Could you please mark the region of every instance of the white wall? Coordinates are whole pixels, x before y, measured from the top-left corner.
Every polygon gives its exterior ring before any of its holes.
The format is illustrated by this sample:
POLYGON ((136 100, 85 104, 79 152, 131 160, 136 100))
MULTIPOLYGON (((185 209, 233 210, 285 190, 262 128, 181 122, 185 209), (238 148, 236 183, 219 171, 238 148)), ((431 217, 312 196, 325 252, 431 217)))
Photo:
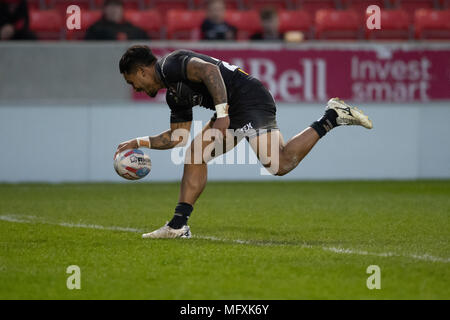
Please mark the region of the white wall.
MULTIPOLYGON (((0 182, 42 181, 58 182, 65 181, 125 181, 116 175, 112 165, 112 157, 118 143, 133 137, 156 134, 168 128, 169 109, 163 105, 138 104, 88 105, 14 105, 2 104, 0 108, 0 182)), ((284 177, 260 176, 260 165, 210 165, 209 178, 217 180, 302 179, 404 179, 427 178, 450 178, 450 107, 444 103, 426 105, 367 105, 363 108, 373 120, 375 129, 369 130, 359 127, 343 127, 335 129, 320 141, 299 167, 284 177)), ((278 123, 286 140, 307 126, 323 114, 323 105, 281 105, 278 109, 278 123)), ((182 165, 174 165, 171 160, 171 151, 150 150, 153 166, 152 172, 144 181, 179 180, 182 174, 182 165)), ((211 115, 211 111, 195 107, 194 118, 206 121, 211 115)))

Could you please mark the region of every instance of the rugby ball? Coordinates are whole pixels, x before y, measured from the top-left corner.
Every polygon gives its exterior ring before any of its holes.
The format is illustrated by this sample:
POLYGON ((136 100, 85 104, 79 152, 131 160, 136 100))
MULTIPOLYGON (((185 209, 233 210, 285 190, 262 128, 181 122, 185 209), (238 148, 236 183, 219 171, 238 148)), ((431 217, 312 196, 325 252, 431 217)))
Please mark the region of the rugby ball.
POLYGON ((126 179, 131 180, 138 180, 146 176, 150 173, 151 169, 151 161, 149 156, 142 151, 138 149, 134 149, 130 150, 126 150, 117 155, 114 161, 114 168, 118 175, 126 179))

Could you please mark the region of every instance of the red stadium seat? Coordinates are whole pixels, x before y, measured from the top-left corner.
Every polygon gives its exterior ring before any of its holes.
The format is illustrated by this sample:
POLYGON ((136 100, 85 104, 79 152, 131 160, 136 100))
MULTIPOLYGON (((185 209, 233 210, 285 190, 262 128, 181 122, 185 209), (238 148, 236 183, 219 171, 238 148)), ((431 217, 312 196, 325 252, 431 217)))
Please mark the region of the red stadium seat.
POLYGON ((163 17, 167 15, 170 10, 179 10, 177 11, 183 10, 194 9, 193 0, 146 0, 146 7, 147 7, 153 10, 158 10, 163 17))
POLYGON ((125 20, 142 29, 146 31, 152 39, 162 39, 162 28, 163 26, 161 16, 159 12, 155 10, 137 11, 139 10, 126 10, 125 13, 125 20))
POLYGON ((31 10, 29 14, 30 20, 30 29, 36 34, 39 39, 46 40, 54 40, 61 39, 63 32, 63 20, 60 14, 57 10, 41 10, 43 11, 35 10, 31 10))
POLYGON ((244 8, 247 9, 260 11, 262 9, 267 8, 271 8, 277 10, 283 10, 290 9, 288 5, 287 1, 281 0, 242 0, 244 8))
POLYGON ((68 30, 66 33, 66 39, 69 40, 79 40, 83 39, 87 29, 101 18, 102 14, 102 10, 95 10, 93 11, 82 11, 81 16, 81 29, 79 30, 68 30))
POLYGON ((414 21, 416 36, 417 39, 443 39, 450 40, 450 10, 442 10, 444 11, 436 10, 424 9, 420 9, 415 12, 414 21))
POLYGON ((434 7, 434 0, 393 0, 393 6, 396 8, 400 8, 403 10, 407 11, 410 16, 412 17, 414 16, 414 12, 419 9, 433 9, 434 7))
POLYGON ((356 39, 360 38, 360 18, 356 12, 352 10, 333 10, 319 10, 316 14, 315 18, 316 30, 316 38, 321 39, 356 39))
POLYGON ((381 9, 385 8, 385 0, 342 0, 342 3, 345 8, 354 10, 358 13, 363 13, 363 17, 364 16, 367 9, 370 5, 376 5, 380 7, 381 9))
POLYGON ((380 19, 381 25, 381 29, 375 29, 371 30, 366 28, 366 35, 367 39, 409 39, 411 34, 410 29, 410 20, 409 16, 407 12, 402 10, 381 10, 381 15, 380 19))
POLYGON ((289 31, 300 31, 304 32, 307 38, 311 38, 312 34, 311 35, 311 31, 313 24, 312 17, 307 11, 303 10, 298 10, 294 11, 278 11, 279 23, 280 24, 279 28, 282 33, 289 31))
POLYGON ((53 9, 57 10, 61 13, 59 14, 65 15, 68 7, 71 5, 75 5, 79 6, 82 11, 89 10, 91 9, 91 0, 73 0, 75 1, 67 0, 49 0, 49 7, 53 9))
POLYGON ((169 39, 200 40, 200 27, 205 17, 205 12, 200 10, 196 11, 178 10, 169 10, 167 14, 167 35, 169 39))
POLYGON ((226 13, 225 19, 228 23, 237 28, 238 32, 237 37, 238 40, 244 40, 249 39, 252 34, 261 31, 261 24, 259 14, 257 11, 244 11, 228 10, 226 13))
POLYGON ((311 14, 313 18, 318 10, 329 9, 336 9, 336 2, 333 0, 297 0, 295 3, 295 8, 305 10, 311 14))

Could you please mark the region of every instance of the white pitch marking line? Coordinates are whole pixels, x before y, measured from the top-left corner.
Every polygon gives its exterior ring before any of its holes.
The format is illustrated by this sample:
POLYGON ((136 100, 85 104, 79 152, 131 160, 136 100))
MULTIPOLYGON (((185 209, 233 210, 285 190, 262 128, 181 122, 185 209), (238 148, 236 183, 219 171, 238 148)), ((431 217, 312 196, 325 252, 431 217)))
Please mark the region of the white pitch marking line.
MULTIPOLYGON (((144 230, 126 227, 106 226, 91 224, 68 223, 64 222, 50 222, 34 216, 24 215, 17 215, 0 215, 0 220, 9 222, 18 223, 34 224, 38 223, 73 228, 80 228, 115 231, 138 233, 146 232, 144 230)), ((427 254, 400 254, 391 252, 383 253, 378 253, 345 248, 329 247, 312 245, 304 243, 297 246, 310 249, 319 248, 325 251, 341 254, 347 254, 386 257, 401 257, 424 261, 448 263, 450 262, 450 258, 437 257, 427 254)), ((212 236, 192 236, 197 239, 198 239, 222 242, 226 242, 240 244, 262 246, 277 246, 282 245, 282 243, 268 242, 234 239, 225 239, 212 236)))

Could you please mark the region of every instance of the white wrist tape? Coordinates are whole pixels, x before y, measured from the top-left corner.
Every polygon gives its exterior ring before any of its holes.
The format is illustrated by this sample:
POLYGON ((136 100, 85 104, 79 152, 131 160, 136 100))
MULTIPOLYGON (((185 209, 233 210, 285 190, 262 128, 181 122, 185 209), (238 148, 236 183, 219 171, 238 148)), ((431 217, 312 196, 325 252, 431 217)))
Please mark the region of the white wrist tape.
POLYGON ((216 111, 217 115, 217 118, 222 118, 228 116, 227 107, 227 103, 223 103, 215 106, 216 111))
POLYGON ((146 137, 140 137, 136 138, 137 142, 138 148, 142 147, 151 148, 150 137, 148 136, 144 136, 146 137))

